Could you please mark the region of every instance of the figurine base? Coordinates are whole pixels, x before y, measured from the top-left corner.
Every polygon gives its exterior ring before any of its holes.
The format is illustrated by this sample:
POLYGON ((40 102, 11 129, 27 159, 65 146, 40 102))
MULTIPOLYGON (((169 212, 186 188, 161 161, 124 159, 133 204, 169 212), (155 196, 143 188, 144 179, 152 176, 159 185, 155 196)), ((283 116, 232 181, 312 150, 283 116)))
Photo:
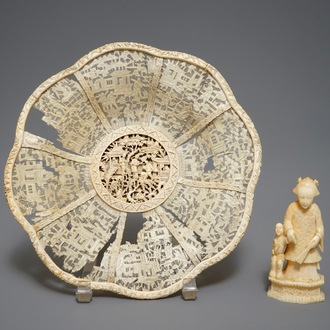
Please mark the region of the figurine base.
POLYGON ((306 282, 295 282, 287 280, 269 277, 271 284, 268 290, 267 295, 272 298, 285 302, 304 304, 321 302, 325 300, 325 294, 321 291, 321 287, 324 283, 324 278, 322 274, 320 280, 316 281, 306 282))

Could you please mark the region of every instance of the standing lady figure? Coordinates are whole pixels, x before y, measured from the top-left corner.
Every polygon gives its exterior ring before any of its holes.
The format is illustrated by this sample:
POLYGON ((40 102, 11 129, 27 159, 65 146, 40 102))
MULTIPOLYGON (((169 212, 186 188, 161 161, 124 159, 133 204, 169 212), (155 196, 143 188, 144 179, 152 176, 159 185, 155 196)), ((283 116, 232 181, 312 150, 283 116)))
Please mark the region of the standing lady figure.
POLYGON ((285 257, 287 264, 283 277, 287 280, 307 282, 305 281, 316 281, 320 280, 320 276, 317 271, 321 258, 318 247, 323 251, 323 245, 324 229, 320 209, 314 202, 314 198, 319 195, 318 187, 318 182, 308 177, 303 179, 299 178, 296 186, 292 191, 298 196, 297 200, 289 205, 284 218, 284 233, 287 238, 288 244, 285 253, 285 257))

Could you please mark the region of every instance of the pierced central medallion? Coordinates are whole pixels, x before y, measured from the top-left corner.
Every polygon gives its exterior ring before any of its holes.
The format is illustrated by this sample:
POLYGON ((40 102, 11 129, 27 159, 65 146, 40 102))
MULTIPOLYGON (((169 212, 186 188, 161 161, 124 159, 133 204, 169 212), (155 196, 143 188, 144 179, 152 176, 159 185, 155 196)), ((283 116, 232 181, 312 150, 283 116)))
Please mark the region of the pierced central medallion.
POLYGON ((144 212, 154 208, 161 204, 172 192, 177 182, 178 176, 178 160, 174 145, 160 132, 149 127, 137 126, 128 126, 114 131, 107 136, 96 148, 92 169, 92 180, 98 194, 106 203, 115 208, 127 212, 144 212))
POLYGON ((101 180, 103 185, 115 199, 129 203, 141 203, 152 199, 158 195, 168 180, 170 175, 170 164, 169 157, 165 149, 160 143, 150 136, 137 134, 133 134, 124 136, 114 141, 107 147, 102 156, 99 169, 101 180))

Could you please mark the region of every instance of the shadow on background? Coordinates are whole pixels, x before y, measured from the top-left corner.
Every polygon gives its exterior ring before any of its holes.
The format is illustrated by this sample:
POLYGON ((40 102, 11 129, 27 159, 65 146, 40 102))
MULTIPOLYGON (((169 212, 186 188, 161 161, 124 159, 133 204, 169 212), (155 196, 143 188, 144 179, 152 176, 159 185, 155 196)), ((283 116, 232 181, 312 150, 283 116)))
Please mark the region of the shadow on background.
POLYGON ((264 286, 264 291, 267 292, 270 284, 270 282, 268 278, 269 274, 269 270, 264 270, 262 273, 262 278, 261 280, 264 286))
POLYGON ((208 268, 198 275, 196 282, 198 287, 200 288, 205 286, 214 285, 225 281, 234 275, 238 271, 240 262, 240 245, 234 251, 223 260, 208 268))
POLYGON ((14 268, 23 273, 27 274, 31 279, 40 284, 52 290, 63 293, 71 295, 75 293, 75 288, 63 281, 58 278, 48 270, 48 269, 42 262, 37 255, 32 245, 32 244, 25 243, 17 246, 10 256, 10 262, 14 268))

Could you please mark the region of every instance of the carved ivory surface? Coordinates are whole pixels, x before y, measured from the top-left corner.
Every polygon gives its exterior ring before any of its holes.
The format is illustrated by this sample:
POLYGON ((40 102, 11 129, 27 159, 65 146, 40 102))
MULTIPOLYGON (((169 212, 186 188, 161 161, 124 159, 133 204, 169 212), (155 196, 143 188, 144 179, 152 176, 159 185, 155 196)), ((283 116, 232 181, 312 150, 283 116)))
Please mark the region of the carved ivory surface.
POLYGON ((15 217, 29 235, 39 257, 54 274, 68 283, 87 286, 94 290, 107 290, 139 299, 151 299, 167 296, 181 289, 185 280, 196 277, 201 271, 226 257, 236 246, 245 232, 252 210, 254 190, 259 176, 261 161, 261 146, 253 123, 236 101, 226 81, 212 66, 193 56, 182 53, 159 50, 142 44, 126 43, 113 43, 92 51, 71 67, 55 75, 39 86, 27 101, 19 118, 15 143, 8 159, 5 175, 5 186, 8 203, 15 217), (143 215, 143 224, 132 243, 124 240, 134 220, 134 215, 143 215), (57 134, 55 140, 25 127, 36 127, 45 123, 57 134), (35 113, 42 115, 42 122, 26 125, 35 113), (92 264, 92 270, 82 278, 79 274, 83 267, 92 264))
POLYGON ((324 283, 324 276, 318 273, 321 258, 320 251, 323 252, 324 228, 320 209, 314 201, 314 198, 319 195, 318 185, 318 181, 307 177, 303 179, 299 178, 293 192, 297 195, 297 199, 289 205, 284 217, 283 223, 277 223, 275 227, 275 236, 273 242, 271 265, 269 276, 271 283, 267 293, 268 296, 281 301, 302 304, 321 302, 325 300, 325 295, 320 288, 324 283))

